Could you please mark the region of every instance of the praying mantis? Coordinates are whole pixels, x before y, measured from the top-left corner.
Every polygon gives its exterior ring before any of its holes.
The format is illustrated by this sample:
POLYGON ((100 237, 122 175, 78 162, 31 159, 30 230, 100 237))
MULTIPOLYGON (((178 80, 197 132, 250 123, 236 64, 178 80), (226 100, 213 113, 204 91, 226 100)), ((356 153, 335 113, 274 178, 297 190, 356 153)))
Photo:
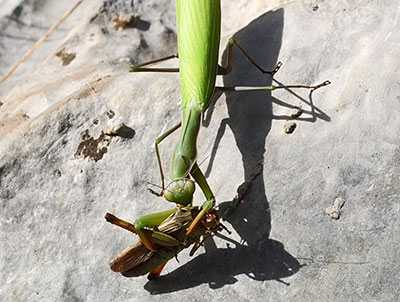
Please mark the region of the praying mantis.
MULTIPOLYGON (((134 224, 134 228, 144 246, 151 252, 157 252, 152 236, 159 226, 171 215, 177 212, 180 208, 191 207, 196 184, 200 187, 206 199, 195 217, 191 220, 183 239, 187 240, 206 214, 213 210, 215 206, 215 197, 208 183, 197 162, 197 139, 201 124, 203 114, 209 106, 216 89, 215 83, 217 75, 225 75, 231 72, 233 60, 233 47, 236 46, 255 67, 265 74, 273 75, 280 69, 280 61, 272 71, 267 71, 259 66, 236 40, 231 37, 227 46, 227 66, 218 65, 221 21, 221 15, 220 0, 176 0, 178 54, 154 60, 131 67, 130 72, 179 72, 182 101, 182 121, 157 138, 155 142, 155 150, 161 178, 161 193, 148 189, 154 194, 164 197, 167 201, 175 203, 179 206, 171 210, 146 215, 138 218, 134 224), (182 127, 179 140, 172 155, 170 170, 171 181, 166 187, 164 173, 162 167, 159 149, 159 145, 167 136, 182 127), (179 68, 156 68, 146 66, 173 58, 179 58, 179 68), (154 230, 149 234, 148 229, 154 230)), ((326 81, 321 84, 314 86, 301 85, 253 87, 220 87, 221 90, 249 91, 254 90, 265 90, 272 91, 277 89, 298 88, 305 88, 313 90, 328 85, 330 81, 326 81)), ((177 250, 172 254, 178 254, 177 250)))

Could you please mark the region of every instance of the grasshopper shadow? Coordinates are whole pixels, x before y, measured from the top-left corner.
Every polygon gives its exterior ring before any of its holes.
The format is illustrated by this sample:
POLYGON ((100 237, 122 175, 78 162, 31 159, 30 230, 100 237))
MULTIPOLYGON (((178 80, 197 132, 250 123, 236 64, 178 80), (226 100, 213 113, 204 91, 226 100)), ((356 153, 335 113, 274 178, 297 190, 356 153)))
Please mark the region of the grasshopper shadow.
MULTIPOLYGON (((234 242, 232 247, 229 243, 226 248, 217 248, 213 240, 207 240, 205 245, 206 253, 200 255, 174 271, 161 277, 157 282, 148 282, 144 287, 152 294, 158 294, 186 289, 205 283, 209 284, 210 288, 219 288, 237 281, 235 276, 243 274, 254 280, 263 281, 276 280, 289 285, 280 279, 294 275, 301 267, 300 263, 285 250, 282 243, 269 238, 271 230, 271 219, 269 203, 266 194, 263 171, 251 181, 250 188, 242 202, 233 213, 225 219, 230 223, 245 244, 234 242)), ((206 171, 206 177, 211 172, 214 160, 221 140, 227 127, 233 132, 236 144, 241 153, 244 171, 244 181, 249 181, 257 163, 264 158, 266 138, 271 128, 272 119, 289 119, 289 117, 274 116, 272 110, 272 102, 289 107, 295 107, 271 96, 271 92, 263 92, 257 91, 240 93, 226 92, 226 104, 229 117, 221 121, 220 127, 217 132, 209 164, 206 171)), ((282 41, 282 33, 284 21, 284 10, 280 9, 263 14, 233 36, 264 69, 272 70, 278 62, 278 57, 282 41)), ((224 86, 266 86, 272 84, 272 77, 266 74, 262 74, 252 65, 248 61, 238 49, 234 48, 233 71, 223 78, 224 86)), ((309 100, 300 99, 311 107, 307 117, 301 120, 312 122, 319 118, 329 122, 329 117, 319 109, 313 106, 311 94, 309 100)), ((211 104, 204 121, 206 126, 211 117, 215 104, 211 104)), ((228 201, 220 204, 220 212, 224 214, 224 209, 230 206, 232 202, 228 201)), ((222 56, 225 61, 227 49, 222 56)))

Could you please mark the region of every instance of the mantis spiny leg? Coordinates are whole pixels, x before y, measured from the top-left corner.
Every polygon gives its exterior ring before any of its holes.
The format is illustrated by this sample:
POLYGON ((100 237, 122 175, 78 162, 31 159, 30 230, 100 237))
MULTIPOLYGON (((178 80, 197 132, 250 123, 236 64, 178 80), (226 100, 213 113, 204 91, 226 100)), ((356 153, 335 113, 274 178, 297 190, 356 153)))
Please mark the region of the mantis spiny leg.
POLYGON ((192 175, 196 182, 200 187, 202 191, 206 198, 206 201, 202 204, 202 209, 193 221, 189 227, 187 231, 186 235, 189 235, 201 220, 204 215, 215 206, 215 198, 213 193, 204 175, 196 162, 193 166, 190 173, 192 175))

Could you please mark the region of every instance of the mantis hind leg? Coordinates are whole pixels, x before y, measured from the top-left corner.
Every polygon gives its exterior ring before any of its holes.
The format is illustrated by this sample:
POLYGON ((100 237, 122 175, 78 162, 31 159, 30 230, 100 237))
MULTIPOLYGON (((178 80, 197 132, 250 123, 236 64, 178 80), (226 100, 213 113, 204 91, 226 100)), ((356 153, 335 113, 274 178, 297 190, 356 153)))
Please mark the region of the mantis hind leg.
MULTIPOLYGON (((257 64, 253 58, 246 52, 239 42, 232 38, 228 42, 227 49, 228 47, 227 56, 227 66, 225 67, 218 66, 218 75, 226 75, 232 71, 233 59, 233 46, 236 45, 251 63, 258 69, 263 73, 269 74, 273 76, 280 68, 283 64, 280 62, 278 62, 274 69, 270 71, 265 70, 257 64)), ((225 87, 217 87, 215 88, 221 91, 235 91, 239 92, 244 91, 251 91, 264 90, 271 91, 279 89, 304 88, 313 91, 321 87, 329 85, 332 82, 328 81, 324 81, 324 82, 318 85, 274 85, 258 87, 245 86, 225 87)))
POLYGON ((146 66, 164 61, 175 58, 178 58, 178 54, 173 54, 175 55, 172 55, 153 60, 137 65, 133 66, 130 68, 130 72, 179 72, 179 68, 153 68, 143 67, 146 66))
POLYGON ((227 49, 228 47, 227 56, 227 66, 225 67, 218 66, 218 74, 221 75, 225 75, 231 72, 232 71, 233 59, 233 46, 236 45, 241 51, 249 61, 252 64, 259 70, 263 73, 273 75, 279 70, 283 63, 279 62, 278 62, 274 69, 270 71, 264 69, 258 64, 255 61, 244 49, 240 44, 238 41, 233 38, 231 38, 228 42, 227 49))
POLYGON ((227 91, 244 92, 249 91, 272 91, 278 89, 304 88, 313 91, 317 89, 328 85, 332 83, 328 80, 325 81, 317 85, 280 85, 258 86, 247 86, 219 87, 215 87, 219 90, 223 91, 227 91))

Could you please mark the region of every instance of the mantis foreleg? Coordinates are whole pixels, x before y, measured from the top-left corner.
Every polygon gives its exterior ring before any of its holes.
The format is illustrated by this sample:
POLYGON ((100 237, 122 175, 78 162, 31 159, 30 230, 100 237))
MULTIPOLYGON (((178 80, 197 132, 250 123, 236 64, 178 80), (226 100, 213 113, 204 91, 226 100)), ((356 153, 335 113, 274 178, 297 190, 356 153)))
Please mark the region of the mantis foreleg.
POLYGON ((190 234, 200 221, 204 215, 214 207, 215 203, 215 198, 213 193, 204 175, 196 162, 193 166, 190 173, 192 175, 196 182, 200 187, 204 194, 207 200, 203 203, 202 208, 189 227, 186 234, 190 234))

